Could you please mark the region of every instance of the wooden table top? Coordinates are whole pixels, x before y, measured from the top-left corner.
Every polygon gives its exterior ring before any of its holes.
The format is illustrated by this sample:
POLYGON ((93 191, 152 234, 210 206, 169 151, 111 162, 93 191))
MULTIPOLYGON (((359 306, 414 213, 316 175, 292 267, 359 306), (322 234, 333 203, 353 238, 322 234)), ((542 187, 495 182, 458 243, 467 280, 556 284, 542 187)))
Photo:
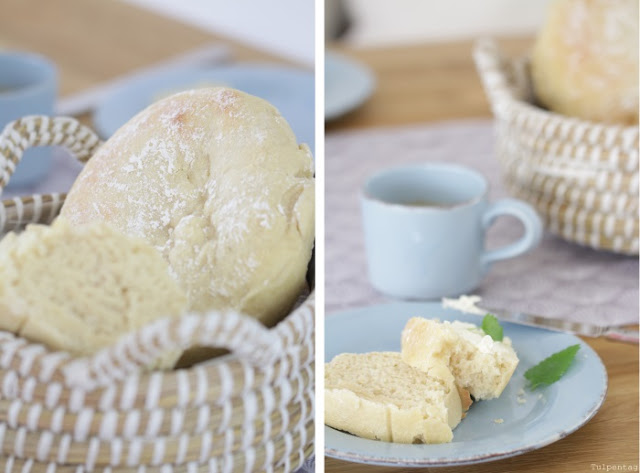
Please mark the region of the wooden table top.
MULTIPOLYGON (((399 126, 454 119, 491 117, 490 110, 474 66, 471 55, 472 42, 461 42, 378 49, 351 49, 339 47, 332 48, 358 59, 372 68, 378 83, 374 95, 363 107, 326 125, 327 134, 340 130, 359 129, 381 126, 399 126)), ((434 468, 420 470, 442 473, 469 471, 476 473, 523 472, 563 472, 600 471, 623 466, 637 468, 639 438, 638 397, 638 346, 598 339, 583 338, 603 359, 609 375, 608 393, 603 407, 588 424, 566 438, 541 449, 508 459, 464 467, 434 468)), ((325 458, 325 471, 333 473, 392 473, 417 471, 409 468, 375 467, 325 458)), ((503 39, 500 46, 509 54, 524 54, 532 42, 530 38, 503 39)))
MULTIPOLYGON (((230 60, 255 60, 288 63, 282 58, 248 47, 227 38, 221 37, 134 6, 113 0, 3 0, 0 18, 0 48, 31 51, 47 56, 57 65, 59 74, 59 92, 62 97, 143 67, 152 65, 204 45, 219 42, 230 46, 230 60)), ((81 116, 81 121, 88 123, 90 116, 81 116)))
MULTIPOLYGON (((376 88, 371 98, 360 108, 340 118, 327 123, 326 132, 380 126, 399 126, 434 121, 468 118, 490 117, 490 109, 472 60, 472 41, 417 45, 389 48, 361 49, 345 48, 334 44, 328 48, 352 57, 371 67, 376 79, 376 88)), ((533 41, 529 38, 510 38, 499 43, 507 55, 524 55, 533 41)))

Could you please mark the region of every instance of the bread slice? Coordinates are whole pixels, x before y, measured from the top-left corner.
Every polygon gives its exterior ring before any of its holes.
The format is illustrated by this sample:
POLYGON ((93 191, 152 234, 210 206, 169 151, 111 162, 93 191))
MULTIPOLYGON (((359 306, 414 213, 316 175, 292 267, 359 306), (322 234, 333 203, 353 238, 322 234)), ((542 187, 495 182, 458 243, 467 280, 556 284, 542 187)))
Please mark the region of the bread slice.
MULTIPOLYGON (((186 308, 186 296, 169 274, 169 267, 158 251, 140 239, 128 237, 103 223, 72 227, 59 217, 51 226, 31 225, 20 234, 9 233, 0 242, 0 329, 13 332, 35 342, 42 343, 55 350, 63 350, 77 356, 86 356, 114 343, 120 337, 160 317, 181 315, 186 308)), ((161 360, 166 366, 176 361, 177 353, 161 360)))
POLYGON ((402 359, 408 364, 427 373, 441 372, 443 366, 452 371, 456 383, 461 387, 468 390, 476 400, 498 398, 505 388, 517 366, 519 361, 508 337, 499 342, 494 340, 475 325, 458 321, 448 322, 414 317, 408 321, 402 333, 402 359))
POLYGON ((399 353, 391 352, 376 352, 364 354, 347 353, 336 356, 325 368, 325 425, 365 438, 400 443, 438 443, 451 442, 453 430, 461 420, 463 409, 460 395, 451 374, 446 368, 427 374, 404 363, 399 353))

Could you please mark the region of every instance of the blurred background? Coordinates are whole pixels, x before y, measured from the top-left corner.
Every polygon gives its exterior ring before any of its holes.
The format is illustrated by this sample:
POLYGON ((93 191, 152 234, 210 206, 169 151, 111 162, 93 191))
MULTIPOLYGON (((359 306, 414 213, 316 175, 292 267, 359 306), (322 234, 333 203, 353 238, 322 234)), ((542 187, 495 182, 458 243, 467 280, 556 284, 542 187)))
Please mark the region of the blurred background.
MULTIPOLYGON (((3 0, 0 18, 0 128, 21 116, 35 114, 72 116, 95 130, 102 139, 107 139, 136 113, 160 98, 184 89, 221 85, 233 87, 263 98, 275 105, 289 122, 299 141, 314 147, 314 69, 315 13, 313 0, 275 0, 268 2, 253 0, 224 1, 220 0, 186 0, 179 2, 164 0, 3 0), (48 93, 39 95, 22 93, 35 84, 46 86, 48 93)), ((4 192, 4 197, 29 193, 68 190, 80 167, 62 151, 28 150, 4 192)))
POLYGON ((493 37, 501 40, 501 46, 507 54, 521 56, 530 51, 536 33, 543 23, 549 1, 529 2, 522 0, 488 0, 481 2, 458 0, 443 2, 432 0, 401 0, 394 2, 379 0, 326 0, 325 5, 325 43, 326 47, 325 94, 325 115, 327 132, 381 125, 399 125, 456 119, 490 116, 490 110, 471 56, 474 42, 481 37, 493 37))
POLYGON ((182 0, 178 2, 170 0, 123 0, 128 3, 211 32, 223 35, 254 47, 312 67, 314 63, 314 2, 310 0, 273 0, 266 2, 251 0, 237 0, 232 2, 223 0, 182 0))
POLYGON ((473 38, 479 35, 493 34, 502 35, 520 35, 533 34, 542 22, 549 0, 532 1, 522 0, 485 0, 481 2, 470 0, 453 0, 445 2, 434 0, 400 0, 392 2, 381 0, 325 0, 326 37, 332 40, 339 39, 351 45, 360 46, 372 46, 395 45, 429 41, 442 41, 473 38))

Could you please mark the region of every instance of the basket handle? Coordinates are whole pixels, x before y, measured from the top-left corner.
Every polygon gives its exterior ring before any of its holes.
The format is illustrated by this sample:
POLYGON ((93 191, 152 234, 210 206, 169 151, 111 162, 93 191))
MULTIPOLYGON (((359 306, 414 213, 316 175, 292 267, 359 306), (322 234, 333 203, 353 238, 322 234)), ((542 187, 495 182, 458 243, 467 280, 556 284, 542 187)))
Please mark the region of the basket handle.
MULTIPOLYGON (((169 354, 183 351, 196 346, 202 346, 227 349, 240 358, 250 364, 258 366, 267 366, 283 356, 287 348, 299 334, 293 334, 295 324, 285 320, 273 329, 268 329, 253 317, 230 311, 222 312, 214 311, 207 314, 188 314, 183 316, 160 319, 123 337, 112 346, 101 350, 91 357, 71 359, 60 368, 68 386, 90 390, 119 381, 136 372, 147 369, 152 363, 169 354)), ((313 316, 313 294, 287 318, 292 318, 301 311, 305 311, 313 316)))
POLYGON ((521 61, 511 64, 505 60, 497 43, 493 40, 485 38, 477 41, 474 46, 473 53, 474 60, 485 90, 490 100, 493 109, 500 107, 502 103, 515 99, 523 99, 532 94, 525 62, 521 61))
POLYGON ((102 143, 98 135, 89 128, 72 117, 59 117, 51 118, 47 116, 35 115, 21 118, 7 124, 0 135, 0 194, 9 181, 24 153, 29 147, 56 145, 66 147, 80 162, 86 162, 102 143))

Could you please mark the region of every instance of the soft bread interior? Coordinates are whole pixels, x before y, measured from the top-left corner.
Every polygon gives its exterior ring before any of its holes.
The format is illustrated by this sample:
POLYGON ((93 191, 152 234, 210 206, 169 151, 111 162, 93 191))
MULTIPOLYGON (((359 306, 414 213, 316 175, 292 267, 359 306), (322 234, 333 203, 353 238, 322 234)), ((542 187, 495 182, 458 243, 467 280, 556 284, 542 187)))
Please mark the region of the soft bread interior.
POLYGON ((454 376, 456 384, 469 391, 476 400, 497 398, 502 393, 518 364, 518 359, 509 338, 505 337, 502 341, 495 341, 478 327, 472 324, 457 321, 453 322, 423 319, 415 317, 409 320, 402 333, 402 359, 410 365, 428 373, 447 367, 454 376))
MULTIPOLYGON (((86 356, 114 343, 120 337, 160 317, 181 315, 186 308, 186 296, 170 276, 167 264, 155 249, 140 239, 128 237, 106 224, 98 223, 81 226, 70 226, 64 219, 59 218, 51 226, 31 225, 20 234, 9 233, 0 243, 0 326, 32 341, 42 343, 55 350, 63 350, 78 356, 86 356)), ((173 353, 173 361, 164 363, 164 368, 176 361, 173 353)))
POLYGON ((367 438, 399 443, 439 443, 451 441, 453 428, 460 422, 462 415, 461 399, 450 373, 443 372, 434 377, 403 363, 399 353, 385 352, 361 354, 340 354, 325 366, 325 424, 367 438))

